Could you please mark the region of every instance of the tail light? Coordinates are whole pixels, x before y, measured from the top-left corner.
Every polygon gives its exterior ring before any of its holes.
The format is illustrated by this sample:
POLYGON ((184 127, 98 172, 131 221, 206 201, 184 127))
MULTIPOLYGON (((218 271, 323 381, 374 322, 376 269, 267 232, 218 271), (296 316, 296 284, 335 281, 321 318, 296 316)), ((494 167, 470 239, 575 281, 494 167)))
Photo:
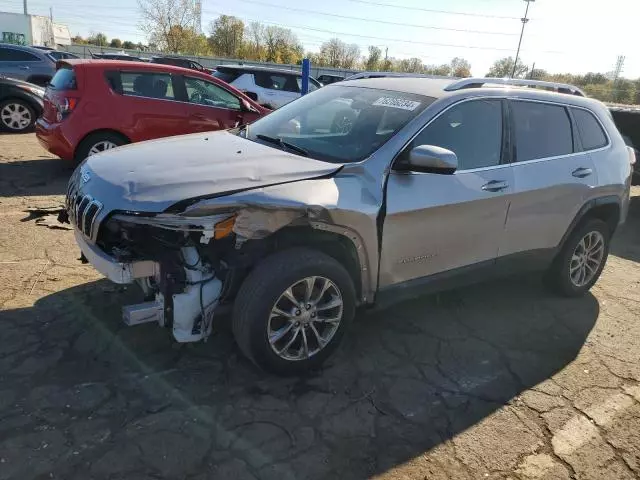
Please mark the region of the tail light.
POLYGON ((632 166, 635 165, 636 161, 636 156, 635 149, 629 146, 627 146, 628 153, 629 157, 629 161, 632 166))
POLYGON ((67 116, 76 108, 79 99, 72 97, 65 97, 59 101, 55 102, 57 113, 57 121, 59 122, 63 120, 67 116))

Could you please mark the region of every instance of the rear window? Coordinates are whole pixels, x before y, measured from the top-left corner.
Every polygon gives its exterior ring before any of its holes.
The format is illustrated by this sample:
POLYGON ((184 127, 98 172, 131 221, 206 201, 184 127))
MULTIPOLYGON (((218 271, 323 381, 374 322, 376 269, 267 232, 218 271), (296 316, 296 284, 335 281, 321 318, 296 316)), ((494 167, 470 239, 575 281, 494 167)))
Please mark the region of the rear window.
POLYGON ((231 83, 241 76, 243 72, 230 69, 222 69, 218 68, 213 74, 213 76, 227 83, 231 83))
POLYGON ((572 109, 573 114, 584 150, 591 150, 601 148, 607 145, 607 138, 600 124, 596 119, 593 114, 585 110, 579 109, 572 109))
POLYGON ((513 121, 515 129, 517 161, 524 161, 565 155, 573 153, 573 138, 571 124, 566 108, 557 105, 520 101, 512 102, 513 121))
POLYGON ((296 77, 293 75, 289 75, 281 73, 258 72, 254 72, 255 84, 261 87, 272 90, 294 92, 299 93, 300 91, 296 77))
POLYGON ((22 61, 20 62, 42 61, 39 57, 29 52, 17 49, 7 48, 0 47, 0 61, 22 61))
POLYGON ((107 80, 112 89, 120 94, 151 98, 173 100, 175 97, 173 89, 172 79, 171 74, 151 72, 127 72, 111 71, 106 74, 107 80))
POLYGON ((57 71, 49 83, 49 87, 56 90, 74 90, 77 88, 75 71, 71 68, 63 67, 57 70, 57 71))

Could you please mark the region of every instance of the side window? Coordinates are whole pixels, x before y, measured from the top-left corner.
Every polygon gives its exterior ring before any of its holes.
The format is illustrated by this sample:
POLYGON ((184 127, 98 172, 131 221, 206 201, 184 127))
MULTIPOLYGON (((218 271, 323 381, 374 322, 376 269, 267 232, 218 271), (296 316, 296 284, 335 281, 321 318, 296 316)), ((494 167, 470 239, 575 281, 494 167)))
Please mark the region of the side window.
POLYGON ((241 105, 240 99, 226 90, 213 83, 198 79, 189 77, 185 77, 185 85, 189 102, 206 106, 236 110, 241 110, 241 105))
POLYGON ((173 100, 175 97, 173 90, 171 75, 170 74, 150 72, 119 72, 120 82, 120 94, 152 98, 173 100))
POLYGON ((577 128, 582 144, 584 150, 594 150, 606 146, 608 142, 605 134, 601 126, 592 113, 582 109, 573 108, 572 111, 577 127, 577 128))
POLYGON ((31 53, 25 51, 9 48, 0 48, 0 61, 31 62, 41 61, 41 59, 35 55, 31 53))
POLYGON ((256 84, 263 88, 274 90, 294 92, 299 90, 295 81, 294 77, 283 74, 264 72, 254 72, 254 76, 256 84))
MULTIPOLYGON (((309 79, 309 87, 308 92, 311 92, 316 90, 321 87, 319 87, 312 79, 309 79)), ((298 93, 302 91, 302 77, 296 77, 297 89, 298 93)))
POLYGON ((521 101, 512 101, 513 126, 515 131, 516 153, 516 161, 524 161, 565 155, 573 152, 573 139, 571 123, 566 107, 541 103, 521 101))
POLYGON ((409 149, 422 145, 433 145, 448 149, 455 153, 458 159, 458 170, 472 169, 499 165, 501 160, 503 127, 502 104, 500 100, 472 100, 453 106, 440 115, 419 134, 410 145, 409 149))

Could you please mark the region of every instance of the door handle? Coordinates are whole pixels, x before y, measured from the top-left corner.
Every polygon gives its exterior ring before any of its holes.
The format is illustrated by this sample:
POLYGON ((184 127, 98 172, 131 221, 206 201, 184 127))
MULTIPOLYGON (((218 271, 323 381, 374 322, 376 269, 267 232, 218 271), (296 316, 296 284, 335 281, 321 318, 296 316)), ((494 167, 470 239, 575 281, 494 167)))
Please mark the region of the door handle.
POLYGON ((481 187, 483 191, 496 192, 501 191, 507 188, 508 188, 508 183, 504 181, 492 180, 486 184, 481 187))
POLYGON ((581 167, 572 172, 572 176, 579 178, 583 178, 588 176, 592 174, 593 172, 591 168, 587 168, 581 167))

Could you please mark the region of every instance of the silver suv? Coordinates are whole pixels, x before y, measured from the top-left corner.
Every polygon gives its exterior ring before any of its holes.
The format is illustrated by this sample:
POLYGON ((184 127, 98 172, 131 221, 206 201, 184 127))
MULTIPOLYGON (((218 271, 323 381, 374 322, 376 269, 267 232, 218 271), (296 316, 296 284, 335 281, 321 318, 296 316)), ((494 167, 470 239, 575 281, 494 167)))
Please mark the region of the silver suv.
POLYGON ((233 306, 233 333, 242 352, 261 367, 283 375, 317 367, 336 349, 353 318, 357 307, 396 301, 407 296, 525 269, 546 271, 547 283, 563 296, 583 295, 597 281, 608 256, 610 238, 627 214, 633 157, 602 103, 583 97, 575 87, 535 82, 514 82, 557 91, 499 85, 503 80, 469 79, 458 81, 417 78, 382 78, 341 82, 315 91, 244 128, 174 137, 123 147, 90 157, 72 174, 67 195, 68 217, 85 260, 116 283, 139 283, 147 301, 123 309, 126 324, 154 322, 170 330, 178 342, 199 341, 210 334, 225 307, 233 306))

